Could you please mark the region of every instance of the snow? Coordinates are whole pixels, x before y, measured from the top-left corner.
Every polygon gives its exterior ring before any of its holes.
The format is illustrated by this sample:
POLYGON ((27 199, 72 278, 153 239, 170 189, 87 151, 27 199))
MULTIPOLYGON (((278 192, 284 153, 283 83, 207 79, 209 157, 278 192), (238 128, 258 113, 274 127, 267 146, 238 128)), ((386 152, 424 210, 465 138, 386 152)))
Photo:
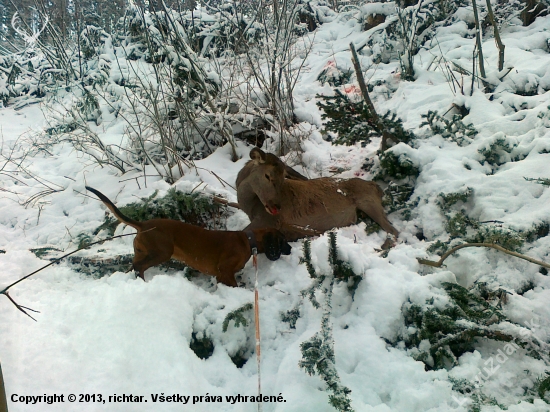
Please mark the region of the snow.
MULTIPOLYGON (((426 257, 430 242, 415 238, 419 227, 429 240, 447 240, 445 220, 437 203, 437 195, 473 188, 473 199, 468 206, 470 215, 482 221, 496 220, 516 230, 525 230, 541 222, 550 222, 550 189, 523 178, 548 178, 550 139, 548 109, 550 76, 548 48, 550 17, 539 18, 531 27, 507 26, 501 34, 506 47, 505 65, 514 68, 489 96, 476 88, 470 97, 470 78, 464 78, 466 96, 453 92, 441 66, 431 65, 436 54, 470 69, 474 42, 465 22, 470 23, 471 9, 461 8, 455 17, 463 20, 439 29, 436 43, 422 49, 415 58, 416 82, 400 81, 395 62, 374 64, 365 49, 360 57, 367 80, 383 79, 397 88, 394 93, 375 88, 372 97, 380 114, 392 109, 420 137, 412 147, 402 144, 391 149, 397 154, 406 154, 421 170, 413 196, 420 200, 411 221, 402 221, 396 212, 389 218, 400 232, 399 243, 384 257, 377 251, 384 240, 383 232, 366 235, 364 223, 337 230, 340 256, 363 278, 352 300, 344 285, 335 285, 332 316, 336 363, 343 384, 351 389, 352 405, 356 411, 397 412, 467 411, 471 400, 453 389, 452 379, 473 380, 502 349, 502 342, 481 341, 475 352, 462 355, 452 370, 427 371, 402 348, 393 347, 386 342, 396 338, 403 323, 402 306, 407 300, 421 304, 434 297, 442 307, 449 298, 440 290, 441 282, 457 282, 465 287, 483 281, 511 292, 504 311, 511 320, 522 325, 536 320, 533 334, 548 343, 550 336, 550 281, 535 265, 491 250, 468 248, 446 260, 447 269, 422 268, 415 258, 426 257), (421 129, 422 115, 433 109, 445 113, 455 103, 471 110, 464 120, 479 131, 472 144, 463 147, 421 129), (515 145, 508 163, 492 168, 478 151, 500 138, 515 145), (521 295, 515 292, 529 280, 535 288, 521 295), (515 91, 536 88, 535 96, 519 96, 515 91)), ((173 411, 254 411, 256 403, 227 403, 224 396, 255 395, 257 382, 252 320, 246 328, 230 325, 226 333, 221 326, 228 313, 253 301, 253 266, 248 262, 241 277, 245 287, 235 288, 215 284, 206 275, 189 280, 180 272, 149 268, 145 282, 131 274, 117 272, 97 280, 79 273, 68 263, 55 264, 10 289, 10 296, 21 304, 37 310, 35 323, 14 308, 7 298, 0 296, 0 351, 7 393, 22 395, 61 394, 144 395, 148 403, 135 403, 31 405, 9 403, 10 411, 173 411), (198 402, 192 405, 152 403, 151 394, 224 397, 223 403, 198 402), (211 357, 201 361, 189 347, 193 333, 211 338, 215 349, 211 357), (238 369, 229 358, 240 352, 250 359, 238 369)), ((0 186, 5 191, 0 203, 0 288, 47 264, 29 249, 50 246, 66 251, 76 249, 78 233, 90 232, 102 222, 105 208, 96 199, 84 196, 86 184, 100 190, 120 206, 171 187, 151 170, 123 175, 113 168, 101 167, 65 143, 52 145, 49 156, 38 152, 24 164, 42 183, 22 174, 19 181, 2 174, 0 186), (60 191, 40 198, 27 208, 20 201, 43 190, 47 181, 60 191)), ((259 288, 262 338, 262 394, 283 396, 285 403, 264 403, 264 411, 332 411, 322 380, 299 369, 300 344, 319 331, 322 313, 299 295, 311 283, 305 267, 300 264, 302 242, 294 242, 291 255, 274 262, 259 256, 259 288), (301 314, 294 330, 281 320, 281 313, 299 306, 301 314)), ((336 61, 340 68, 351 68, 348 45, 366 40, 357 19, 327 12, 325 23, 311 37, 313 45, 294 95, 302 155, 297 170, 310 177, 333 176, 372 178, 372 173, 360 168, 377 151, 379 140, 362 147, 333 146, 323 139, 321 114, 315 104, 315 94, 332 94, 332 88, 315 80, 328 61, 336 61)), ((483 390, 513 412, 550 411, 542 400, 523 401, 524 388, 531 388, 550 366, 518 349, 484 383, 483 390)), ((248 159, 249 146, 237 141, 238 162, 231 162, 229 144, 194 165, 174 185, 180 190, 196 190, 236 201, 236 193, 230 186, 248 159)), ((0 126, 3 155, 14 145, 47 127, 48 108, 35 103, 16 111, 10 107, 0 109, 0 126)), ((87 256, 133 254, 131 235, 79 253, 87 256)), ((123 124, 114 119, 94 129, 105 143, 120 144, 124 139, 123 124)), ((329 270, 327 234, 311 241, 313 262, 317 270, 329 270)), ((490 36, 482 43, 489 77, 497 80, 498 52, 490 36)), ((522 253, 549 262, 550 236, 525 245, 522 253)), ((240 230, 249 223, 246 215, 238 210, 227 219, 228 230, 240 230)), ((387 14, 389 5, 363 6, 364 11, 387 14)), ((123 62, 110 76, 119 79, 128 68, 123 62)), ((130 233, 134 230, 120 225, 115 234, 130 233)), ((288 155, 287 163, 298 165, 298 158, 288 155)), ((484 405, 482 411, 498 411, 499 407, 484 405)), ((268 142, 267 150, 275 150, 276 142, 268 142)), ((132 76, 150 72, 146 67, 132 76)), ((208 76, 219 83, 216 73, 208 76)))

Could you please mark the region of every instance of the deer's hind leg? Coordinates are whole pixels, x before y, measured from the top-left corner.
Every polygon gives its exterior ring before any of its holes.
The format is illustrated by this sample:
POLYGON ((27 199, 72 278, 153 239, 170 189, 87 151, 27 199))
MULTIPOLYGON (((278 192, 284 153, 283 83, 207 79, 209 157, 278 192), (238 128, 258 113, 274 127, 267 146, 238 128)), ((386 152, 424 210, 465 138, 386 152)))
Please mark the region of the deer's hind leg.
MULTIPOLYGON (((361 181, 361 186, 360 190, 355 190, 355 197, 356 207, 364 212, 378 224, 388 233, 397 237, 399 233, 393 226, 388 219, 382 203, 382 191, 376 183, 372 182, 361 181)), ((357 189, 358 184, 354 184, 354 189, 357 189)))

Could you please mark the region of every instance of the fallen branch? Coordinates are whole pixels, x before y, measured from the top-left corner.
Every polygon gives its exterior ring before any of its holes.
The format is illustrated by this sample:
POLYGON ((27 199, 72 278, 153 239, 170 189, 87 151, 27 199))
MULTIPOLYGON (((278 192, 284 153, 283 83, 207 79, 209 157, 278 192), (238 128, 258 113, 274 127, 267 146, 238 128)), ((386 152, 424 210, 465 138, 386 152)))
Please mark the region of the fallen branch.
POLYGON ((350 43, 350 49, 352 53, 352 62, 354 66, 357 78, 357 80, 365 102, 367 105, 372 117, 376 124, 380 123, 379 122, 379 118, 372 102, 370 98, 362 72, 359 60, 353 43, 350 43))
POLYGON ((366 105, 367 105, 369 112, 377 129, 382 133, 382 137, 380 151, 383 152, 388 148, 388 140, 393 140, 395 144, 399 141, 391 133, 386 130, 380 119, 370 98, 361 68, 360 64, 353 41, 350 45, 350 49, 352 53, 352 60, 361 92, 366 105))
POLYGON ((490 21, 494 28, 495 41, 499 50, 499 55, 498 70, 501 71, 503 70, 505 45, 502 43, 499 32, 497 24, 495 20, 490 0, 486 0, 487 6, 488 16, 490 21))
POLYGON ((479 20, 476 0, 472 0, 475 24, 476 34, 476 44, 478 52, 478 56, 480 75, 481 75, 482 83, 484 86, 484 92, 487 92, 488 86, 485 80, 486 76, 484 65, 484 61, 482 47, 481 36, 480 32, 481 32, 480 24, 479 20))
MULTIPOLYGON (((48 267, 59 262, 63 259, 81 250, 86 249, 96 244, 98 244, 118 238, 132 235, 136 235, 138 233, 132 233, 128 234, 119 235, 107 238, 88 244, 77 249, 71 252, 53 260, 48 264, 25 276, 9 285, 0 291, 0 295, 4 295, 13 303, 16 308, 28 316, 32 319, 36 321, 26 310, 28 310, 36 313, 40 313, 40 312, 24 306, 20 305, 16 302, 13 299, 8 293, 8 290, 17 284, 39 272, 48 267)), ((148 230, 153 230, 153 228, 148 230)))
POLYGON ((495 244, 487 243, 468 243, 460 245, 453 248, 444 254, 437 262, 429 260, 418 258, 417 259, 420 264, 422 264, 434 267, 441 267, 445 259, 455 252, 462 248, 471 247, 486 247, 495 249, 505 253, 519 258, 544 267, 550 269, 550 264, 537 260, 525 255, 515 252, 511 251, 500 246, 495 244))

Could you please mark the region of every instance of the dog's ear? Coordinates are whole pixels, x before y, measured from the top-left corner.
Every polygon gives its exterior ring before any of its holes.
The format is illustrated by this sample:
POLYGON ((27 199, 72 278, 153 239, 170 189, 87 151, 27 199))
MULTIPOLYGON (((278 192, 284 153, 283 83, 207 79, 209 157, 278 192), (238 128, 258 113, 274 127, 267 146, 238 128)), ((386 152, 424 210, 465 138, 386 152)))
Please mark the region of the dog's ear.
POLYGON ((250 152, 249 156, 254 162, 256 164, 264 163, 266 159, 266 153, 264 152, 260 149, 256 147, 254 147, 250 152))
POLYGON ((281 254, 285 255, 289 255, 291 252, 291 247, 286 241, 283 235, 279 232, 268 232, 263 236, 262 240, 265 254, 268 259, 272 261, 278 260, 280 258, 281 254))

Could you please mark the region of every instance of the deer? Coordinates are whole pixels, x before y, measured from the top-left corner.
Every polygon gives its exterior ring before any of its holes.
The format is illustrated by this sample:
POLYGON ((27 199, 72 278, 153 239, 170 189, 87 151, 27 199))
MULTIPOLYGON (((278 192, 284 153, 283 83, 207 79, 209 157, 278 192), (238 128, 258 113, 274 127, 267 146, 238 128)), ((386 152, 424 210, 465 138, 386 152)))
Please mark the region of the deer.
MULTIPOLYGON (((382 190, 376 183, 358 178, 342 179, 325 177, 313 179, 308 179, 284 164, 277 156, 264 152, 258 148, 253 148, 250 152, 250 161, 239 171, 236 182, 238 205, 248 216, 251 222, 246 229, 267 228, 275 228, 283 233, 287 241, 295 241, 301 238, 318 235, 330 229, 352 225, 357 222, 357 210, 361 210, 382 227, 389 235, 397 237, 399 233, 389 221, 382 205, 382 190)), ((392 243, 387 241, 383 247, 387 247, 392 243)))

